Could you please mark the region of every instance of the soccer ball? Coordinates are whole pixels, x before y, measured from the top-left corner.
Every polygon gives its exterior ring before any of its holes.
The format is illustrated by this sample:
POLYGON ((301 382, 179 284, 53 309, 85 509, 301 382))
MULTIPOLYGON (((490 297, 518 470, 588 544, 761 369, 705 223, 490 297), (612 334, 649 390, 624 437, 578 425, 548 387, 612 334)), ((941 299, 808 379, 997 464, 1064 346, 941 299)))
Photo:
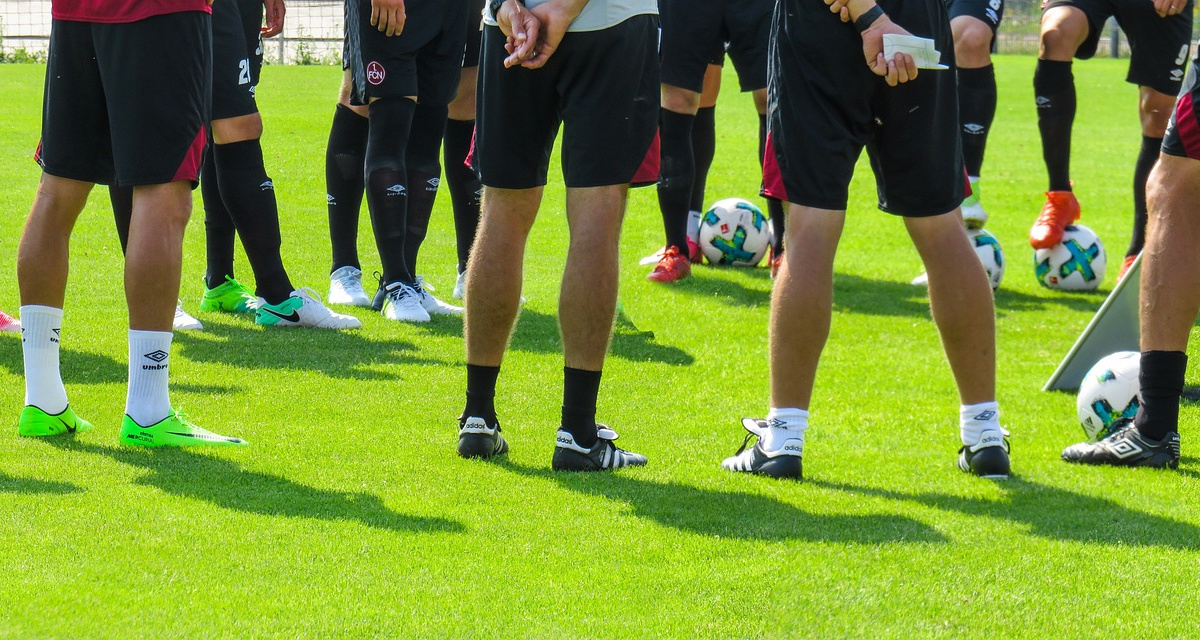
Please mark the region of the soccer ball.
POLYGON ((1040 284, 1048 288, 1067 291, 1092 291, 1097 289, 1104 277, 1106 266, 1106 253, 1102 244, 1094 232, 1082 225, 1066 226, 1061 242, 1052 248, 1035 250, 1034 258, 1035 274, 1040 284))
POLYGON ((980 229, 966 231, 976 253, 985 269, 993 291, 999 287, 1004 273, 1004 255, 998 240, 988 231, 980 229))
POLYGON ((1136 414, 1140 405, 1139 394, 1140 353, 1131 351, 1112 353, 1098 361, 1088 372, 1082 381, 1077 400, 1077 412, 1084 431, 1089 441, 1097 441, 1111 434, 1115 422, 1121 419, 1132 419, 1136 414))
POLYGON ((770 245, 770 234, 765 216, 757 206, 745 200, 737 198, 727 198, 714 203, 701 217, 699 228, 699 245, 706 259, 713 264, 743 266, 755 266, 763 259, 770 245))

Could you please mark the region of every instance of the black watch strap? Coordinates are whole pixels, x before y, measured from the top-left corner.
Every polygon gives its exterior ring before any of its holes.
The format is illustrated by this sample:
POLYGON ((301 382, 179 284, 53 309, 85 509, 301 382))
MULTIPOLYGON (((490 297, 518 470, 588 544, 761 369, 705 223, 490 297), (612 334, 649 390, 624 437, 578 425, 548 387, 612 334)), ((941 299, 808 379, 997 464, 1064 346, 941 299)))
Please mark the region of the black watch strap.
MULTIPOLYGON (((495 17, 500 8, 506 0, 489 0, 488 6, 492 16, 495 17)), ((517 0, 520 4, 524 5, 525 4, 523 0, 517 0)))
POLYGON ((858 32, 865 32, 880 16, 884 15, 883 9, 877 4, 871 9, 861 15, 854 21, 854 25, 858 32))

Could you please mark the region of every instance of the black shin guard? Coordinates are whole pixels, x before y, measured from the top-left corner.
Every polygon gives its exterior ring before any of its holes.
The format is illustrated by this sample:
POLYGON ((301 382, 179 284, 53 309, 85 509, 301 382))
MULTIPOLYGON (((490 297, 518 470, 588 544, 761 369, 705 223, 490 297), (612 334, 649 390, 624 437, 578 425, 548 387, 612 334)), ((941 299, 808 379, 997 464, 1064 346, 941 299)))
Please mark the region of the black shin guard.
POLYGON ((465 271, 478 226, 481 209, 482 186, 478 177, 474 170, 464 163, 469 152, 475 126, 475 121, 448 120, 444 137, 443 151, 444 169, 452 203, 455 227, 458 264, 459 272, 465 271))
POLYGON ((221 199, 234 223, 255 277, 257 295, 273 305, 288 299, 294 288, 283 265, 280 253, 281 245, 279 217, 273 182, 265 170, 260 139, 253 139, 226 144, 214 145, 212 158, 215 162, 221 199))
POLYGON ((405 248, 405 269, 415 278, 418 273, 416 264, 419 251, 427 233, 439 186, 441 173, 438 155, 444 134, 448 109, 444 106, 419 105, 415 108, 406 154, 407 179, 410 188, 406 219, 405 248))
POLYGON ((957 73, 962 145, 964 161, 968 175, 976 177, 980 176, 986 143, 995 114, 997 102, 997 93, 994 66, 990 64, 984 67, 971 69, 958 68, 957 73))
POLYGON ((328 218, 332 251, 332 270, 345 266, 360 268, 357 246, 358 224, 364 189, 364 161, 370 122, 344 105, 337 104, 328 140, 325 164, 328 218))
POLYGON ((675 246, 686 255, 687 221, 695 174, 695 168, 691 136, 691 132, 695 116, 663 109, 660 114, 661 163, 657 193, 663 221, 667 246, 675 246))
POLYGON ((407 270, 404 258, 404 241, 409 192, 405 154, 416 104, 406 98, 382 98, 370 104, 370 128, 366 150, 365 171, 366 196, 372 221, 377 248, 382 262, 384 283, 401 282, 413 284, 413 277, 407 270))
POLYGON ((205 232, 206 266, 205 278, 206 287, 212 289, 224 283, 226 276, 233 278, 236 228, 230 213, 226 207, 221 196, 220 183, 214 152, 215 146, 210 140, 207 154, 201 170, 200 187, 203 201, 205 232))
POLYGON ((1148 219, 1148 210, 1146 196, 1146 188, 1148 177, 1159 157, 1163 139, 1143 136, 1142 144, 1135 167, 1133 184, 1134 204, 1134 218, 1130 245, 1127 250, 1126 257, 1135 256, 1142 251, 1145 244, 1145 236, 1148 219))
POLYGON ((1034 88, 1044 161, 1048 171, 1049 191, 1071 191, 1069 176, 1070 146, 1073 122, 1076 110, 1076 95, 1071 68, 1073 63, 1038 59, 1034 77, 1034 88))

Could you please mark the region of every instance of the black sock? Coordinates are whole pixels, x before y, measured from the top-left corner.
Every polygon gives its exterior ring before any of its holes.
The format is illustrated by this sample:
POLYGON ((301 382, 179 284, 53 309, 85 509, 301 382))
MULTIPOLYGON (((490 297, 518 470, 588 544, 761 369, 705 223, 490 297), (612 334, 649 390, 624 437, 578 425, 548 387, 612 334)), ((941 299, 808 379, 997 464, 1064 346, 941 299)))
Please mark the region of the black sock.
POLYGON ((405 152, 416 105, 413 101, 403 98, 381 98, 370 105, 370 127, 365 164, 366 197, 368 202, 376 242, 383 268, 383 284, 398 282, 413 284, 413 277, 407 270, 404 255, 404 237, 406 232, 408 192, 405 152))
POLYGON ((495 389, 500 367, 467 364, 467 380, 466 403, 463 414, 463 420, 467 417, 478 417, 484 419, 490 427, 495 425, 497 421, 494 405, 495 389))
POLYGON ((423 105, 416 105, 406 152, 406 160, 408 183, 410 187, 406 218, 405 251, 406 270, 415 277, 418 273, 416 264, 419 251, 427 233, 439 186, 441 173, 438 154, 443 139, 448 108, 423 105))
POLYGON ((997 102, 997 91, 993 64, 984 67, 971 69, 959 68, 957 72, 961 136, 964 161, 968 175, 976 177, 980 176, 986 142, 995 114, 997 102))
POLYGON ((465 271, 479 223, 482 190, 482 186, 475 171, 465 163, 474 133, 475 121, 448 120, 444 137, 443 156, 445 176, 452 203, 455 227, 458 264, 459 272, 465 271))
POLYGON ((1126 257, 1135 256, 1142 251, 1145 244, 1145 235, 1148 218, 1148 209, 1146 199, 1146 186, 1149 175, 1159 157, 1163 139, 1143 136, 1142 144, 1135 167, 1133 187, 1134 199, 1134 221, 1130 245, 1127 250, 1126 257))
POLYGON ((715 155, 715 106, 713 107, 701 107, 695 117, 691 135, 694 163, 694 178, 689 210, 694 211, 705 211, 704 199, 707 177, 715 155))
POLYGON ((1033 82, 1044 158, 1049 178, 1049 191, 1070 191, 1069 170, 1071 131, 1076 110, 1076 95, 1071 68, 1072 63, 1038 59, 1033 82))
POLYGON ((213 150, 215 145, 210 141, 201 171, 200 182, 204 213, 206 262, 205 282, 206 288, 213 289, 224 283, 226 276, 234 278, 234 260, 236 227, 222 199, 213 150))
POLYGON ((325 168, 327 192, 327 204, 333 262, 331 271, 344 266, 360 267, 357 249, 357 236, 359 216, 364 190, 364 160, 370 121, 343 105, 337 104, 327 145, 325 168))
POLYGON ((687 224, 689 208, 695 174, 695 168, 691 136, 695 116, 662 109, 660 113, 661 165, 657 193, 663 220, 667 246, 676 246, 686 255, 687 224))
POLYGON ((280 254, 281 244, 279 217, 273 182, 265 170, 262 149, 259 138, 232 143, 214 145, 212 158, 215 162, 221 199, 236 228, 255 277, 257 295, 272 304, 279 304, 289 297, 294 288, 283 265, 280 254))
POLYGON ((132 211, 132 197, 133 191, 132 187, 109 186, 109 195, 119 240, 123 254, 127 248, 132 211))
MULTIPOLYGON (((774 237, 772 248, 776 256, 781 255, 784 249, 785 219, 783 203, 777 199, 766 197, 769 218, 772 222, 774 237)), ((761 168, 765 159, 767 131, 767 118, 765 114, 759 114, 759 140, 758 155, 761 168)))
POLYGON ((596 406, 601 377, 601 372, 564 367, 564 392, 562 410, 562 429, 570 433, 578 445, 587 448, 594 446, 597 440, 597 430, 595 422, 596 406))
POLYGON ((1145 351, 1141 353, 1140 370, 1140 405, 1135 420, 1135 426, 1141 435, 1154 440, 1162 440, 1169 432, 1178 431, 1179 404, 1184 383, 1187 361, 1187 356, 1184 352, 1164 351, 1145 351))

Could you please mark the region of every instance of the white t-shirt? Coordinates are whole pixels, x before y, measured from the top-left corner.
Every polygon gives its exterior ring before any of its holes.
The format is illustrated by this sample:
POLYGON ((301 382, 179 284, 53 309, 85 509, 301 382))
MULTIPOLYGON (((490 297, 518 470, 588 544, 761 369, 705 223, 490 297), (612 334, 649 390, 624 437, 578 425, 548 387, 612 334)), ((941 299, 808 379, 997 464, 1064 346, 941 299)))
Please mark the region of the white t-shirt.
MULTIPOLYGON (((658 14, 658 0, 589 0, 584 9, 568 28, 569 32, 597 31, 614 26, 636 15, 658 14)), ((484 23, 490 25, 497 25, 489 9, 485 8, 484 23)), ((526 0, 526 6, 531 9, 549 0, 526 0)))

